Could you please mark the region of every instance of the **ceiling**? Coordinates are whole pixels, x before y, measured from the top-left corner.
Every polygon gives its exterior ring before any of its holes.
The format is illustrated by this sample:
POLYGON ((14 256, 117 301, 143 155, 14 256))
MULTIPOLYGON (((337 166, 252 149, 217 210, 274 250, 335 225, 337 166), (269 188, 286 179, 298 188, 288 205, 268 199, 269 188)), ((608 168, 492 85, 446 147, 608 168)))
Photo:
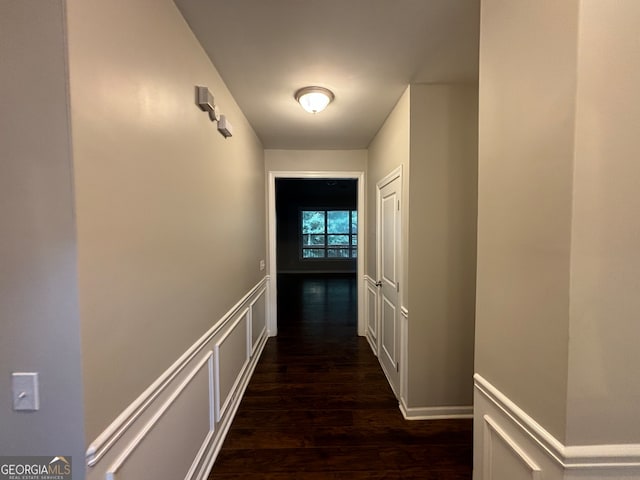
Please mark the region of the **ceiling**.
POLYGON ((366 148, 409 83, 477 82, 478 67, 479 0, 175 0, 176 4, 206 51, 237 102, 267 149, 351 149, 366 148), (324 112, 314 115, 305 112, 294 100, 295 90, 308 85, 324 86, 334 91, 335 99, 324 112))

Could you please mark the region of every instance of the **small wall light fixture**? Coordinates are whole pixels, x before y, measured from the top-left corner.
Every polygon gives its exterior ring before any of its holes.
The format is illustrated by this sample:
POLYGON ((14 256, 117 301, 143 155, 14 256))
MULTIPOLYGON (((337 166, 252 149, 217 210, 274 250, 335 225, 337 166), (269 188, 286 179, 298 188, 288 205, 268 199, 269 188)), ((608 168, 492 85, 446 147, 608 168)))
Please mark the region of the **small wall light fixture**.
POLYGON ((196 101, 201 110, 208 112, 210 117, 211 121, 217 121, 220 115, 219 110, 215 103, 214 97, 207 87, 203 86, 196 86, 196 101))
POLYGON ((220 110, 215 104, 214 96, 208 88, 204 86, 196 86, 196 103, 203 112, 208 112, 210 120, 213 122, 217 122, 217 129, 225 138, 232 137, 232 127, 226 116, 221 114, 220 110))
POLYGON ((334 94, 327 88, 315 86, 303 87, 295 93, 295 99, 299 102, 303 109, 310 113, 315 114, 320 112, 326 108, 330 102, 334 100, 334 94))
POLYGON ((226 138, 231 137, 232 135, 232 128, 231 123, 230 123, 225 115, 220 115, 217 126, 218 131, 226 138))

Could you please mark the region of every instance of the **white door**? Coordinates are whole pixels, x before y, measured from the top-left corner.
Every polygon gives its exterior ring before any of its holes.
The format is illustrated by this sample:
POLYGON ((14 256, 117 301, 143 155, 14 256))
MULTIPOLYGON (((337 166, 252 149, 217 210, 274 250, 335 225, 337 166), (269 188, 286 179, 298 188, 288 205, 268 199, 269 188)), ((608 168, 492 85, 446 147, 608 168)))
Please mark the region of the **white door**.
POLYGON ((401 202, 401 177, 400 170, 396 170, 377 184, 377 217, 378 221, 377 230, 377 269, 378 275, 377 282, 380 300, 380 328, 378 338, 378 354, 380 362, 395 394, 399 397, 400 323, 400 238, 401 218, 400 214, 401 202))

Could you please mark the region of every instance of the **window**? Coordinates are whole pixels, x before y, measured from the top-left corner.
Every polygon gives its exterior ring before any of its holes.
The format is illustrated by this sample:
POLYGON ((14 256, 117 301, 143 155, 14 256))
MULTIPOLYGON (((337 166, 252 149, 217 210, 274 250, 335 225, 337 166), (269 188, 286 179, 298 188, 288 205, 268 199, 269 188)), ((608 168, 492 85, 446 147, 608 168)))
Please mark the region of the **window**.
POLYGON ((348 259, 357 257, 357 211, 353 210, 302 210, 301 215, 301 255, 303 259, 348 259))

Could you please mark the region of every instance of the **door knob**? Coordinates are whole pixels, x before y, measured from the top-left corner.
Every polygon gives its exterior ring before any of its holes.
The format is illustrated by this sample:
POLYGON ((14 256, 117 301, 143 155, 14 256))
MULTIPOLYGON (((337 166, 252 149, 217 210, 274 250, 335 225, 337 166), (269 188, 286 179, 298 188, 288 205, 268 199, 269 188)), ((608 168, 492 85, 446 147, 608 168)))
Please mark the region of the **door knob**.
POLYGON ((375 284, 375 286, 380 287, 382 286, 382 281, 377 281, 375 284))

